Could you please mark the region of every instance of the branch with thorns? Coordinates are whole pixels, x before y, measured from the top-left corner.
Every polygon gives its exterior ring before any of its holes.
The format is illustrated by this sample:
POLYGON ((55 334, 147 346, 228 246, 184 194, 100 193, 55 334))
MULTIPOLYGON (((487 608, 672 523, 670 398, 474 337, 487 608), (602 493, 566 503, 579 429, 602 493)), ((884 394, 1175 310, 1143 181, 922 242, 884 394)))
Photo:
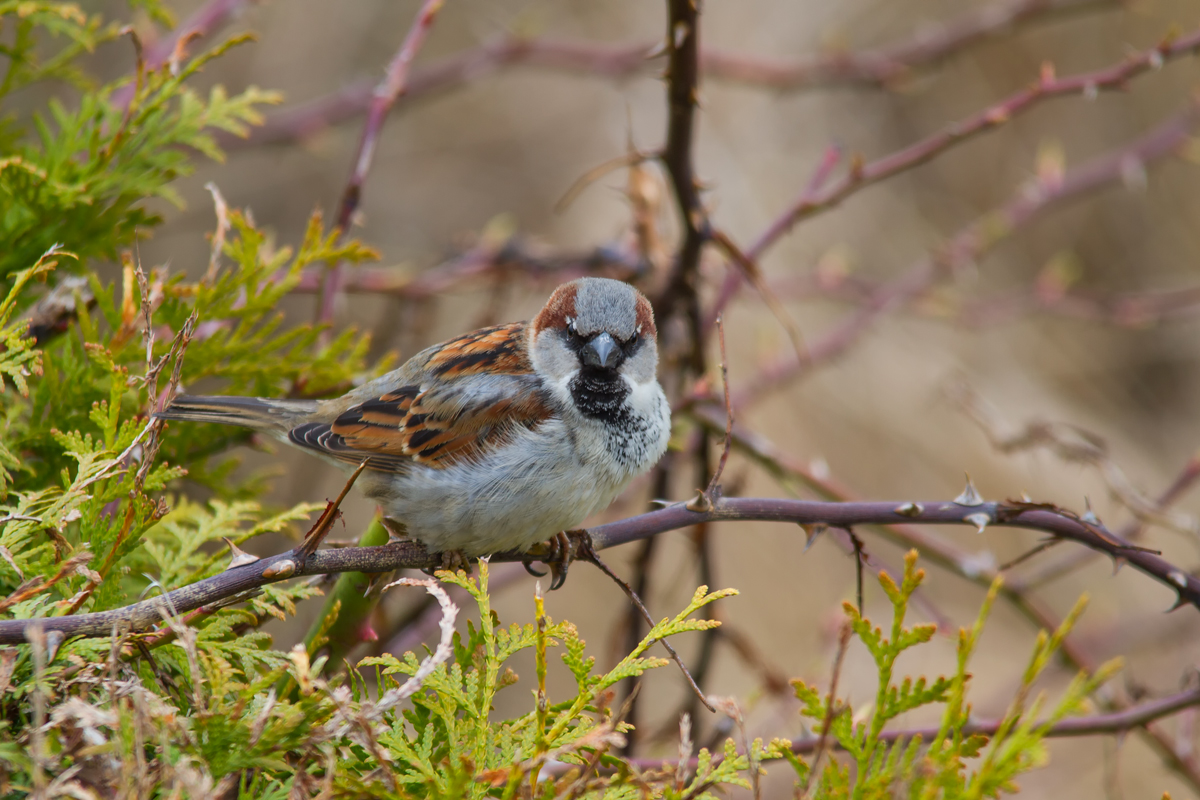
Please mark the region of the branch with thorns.
MULTIPOLYGON (((699 52, 700 73, 706 78, 781 92, 793 92, 835 87, 896 88, 918 71, 932 67, 984 40, 1012 34, 1024 26, 1069 14, 1121 8, 1117 0, 1008 0, 976 9, 939 24, 937 29, 875 49, 854 50, 832 49, 824 53, 790 59, 777 59, 704 47, 699 52)), ((650 74, 659 66, 666 53, 660 44, 651 42, 613 44, 545 37, 533 38, 507 33, 483 44, 413 70, 402 103, 457 89, 510 68, 520 67, 619 80, 650 74)), ((375 88, 371 81, 355 81, 330 94, 272 114, 246 138, 221 136, 222 147, 233 149, 298 141, 369 112, 375 88)))

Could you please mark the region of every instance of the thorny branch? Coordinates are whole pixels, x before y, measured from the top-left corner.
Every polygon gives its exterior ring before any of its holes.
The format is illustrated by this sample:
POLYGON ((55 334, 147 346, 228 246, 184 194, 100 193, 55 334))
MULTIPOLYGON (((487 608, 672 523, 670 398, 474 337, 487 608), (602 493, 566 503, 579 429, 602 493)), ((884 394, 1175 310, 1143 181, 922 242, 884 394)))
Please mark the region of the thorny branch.
POLYGON ((878 318, 923 294, 940 275, 954 275, 1051 207, 1094 191, 1108 184, 1141 174, 1148 163, 1173 154, 1186 143, 1200 120, 1200 100, 1190 100, 1184 109, 1138 139, 1072 170, 1039 175, 1021 189, 1003 206, 983 216, 950 239, 938 252, 921 260, 879 289, 873 297, 823 336, 809 344, 807 361, 786 358, 764 368, 735 399, 735 408, 788 382, 799 374, 809 372, 814 365, 835 359, 842 354, 865 333, 878 318))
MULTIPOLYGON (((707 512, 689 511, 683 503, 589 529, 595 549, 600 550, 703 523, 753 520, 846 527, 856 525, 962 525, 1021 528, 1046 532, 1075 542, 1119 560, 1150 577, 1177 595, 1176 607, 1190 604, 1200 609, 1200 580, 1147 550, 1129 545, 1102 527, 1052 506, 1017 502, 983 502, 966 505, 956 501, 904 502, 852 502, 838 503, 770 498, 722 498, 707 512)), ((233 567, 216 576, 120 609, 66 617, 0 621, 0 644, 22 643, 29 626, 73 636, 108 636, 115 624, 138 632, 159 623, 163 609, 174 609, 177 614, 278 581, 305 575, 351 572, 384 572, 404 568, 435 568, 441 565, 440 554, 430 553, 416 541, 398 541, 378 547, 353 547, 315 551, 300 565, 297 549, 262 559, 254 563, 233 567)), ((525 553, 495 553, 492 562, 527 560, 525 553)))
MULTIPOLYGON (((932 33, 925 32, 881 48, 858 51, 833 49, 827 52, 793 59, 775 59, 708 48, 699 50, 699 67, 704 78, 744 84, 779 91, 797 91, 836 86, 893 88, 918 70, 936 64, 985 39, 1010 34, 1023 25, 1051 19, 1058 15, 1119 8, 1117 0, 1011 0, 986 6, 940 24, 932 33)), ((659 63, 661 50, 654 43, 612 44, 505 34, 491 41, 413 71, 401 104, 426 96, 455 89, 510 67, 523 67, 622 80, 642 75, 659 63)), ((331 94, 273 114, 247 138, 222 137, 222 146, 232 149, 303 139, 367 112, 375 89, 371 81, 356 81, 331 94)))
MULTIPOLYGON (((1045 99, 1077 95, 1090 99, 1102 91, 1126 89, 1129 80, 1148 71, 1159 69, 1168 61, 1194 54, 1200 49, 1200 29, 1185 36, 1165 38, 1156 46, 1128 57, 1118 64, 1094 71, 1058 78, 1051 63, 1044 64, 1040 76, 1026 88, 905 148, 867 163, 854 159, 843 176, 831 183, 825 182, 832 165, 827 151, 813 179, 795 201, 744 252, 752 263, 799 222, 836 207, 852 194, 928 162, 958 145, 1005 124, 1045 99)), ((731 272, 721 289, 714 314, 719 313, 733 296, 740 284, 740 275, 731 272)))
POLYGON ((1046 99, 1067 96, 1095 97, 1099 92, 1126 89, 1129 80, 1146 72, 1161 68, 1166 62, 1194 54, 1200 49, 1200 30, 1177 38, 1169 36, 1153 47, 1128 57, 1118 64, 1094 71, 1058 78, 1051 63, 1044 64, 1040 75, 1026 88, 904 149, 868 163, 853 163, 843 177, 808 196, 804 195, 772 224, 750 248, 751 257, 755 257, 800 221, 837 205, 854 192, 924 163, 958 144, 1002 125, 1046 99))
MULTIPOLYGON (((374 90, 350 177, 343 192, 335 225, 343 237, 348 232, 359 204, 364 183, 369 172, 384 122, 395 102, 407 89, 411 64, 422 47, 445 0, 425 0, 399 49, 389 64, 384 78, 374 90)), ((330 267, 321 291, 317 317, 318 322, 327 323, 332 321, 337 296, 340 290, 342 264, 335 264, 330 267)))
MULTIPOLYGON (((998 569, 930 531, 908 524, 872 525, 872 530, 899 546, 918 549, 923 558, 986 589, 999 574, 998 569)), ((825 478, 818 476, 776 452, 770 443, 756 434, 735 429, 733 441, 735 447, 762 466, 782 483, 797 481, 820 496, 843 501, 850 500, 848 493, 825 478)), ((1028 593, 1032 582, 1007 576, 1000 595, 1036 628, 1055 631, 1062 621, 1028 593)), ((1174 770, 1196 790, 1200 792, 1200 773, 1191 762, 1179 755, 1180 750, 1171 736, 1159 728, 1147 725, 1137 729, 1170 769, 1174 770)), ((1096 667, 1091 656, 1069 636, 1061 645, 1060 654, 1067 663, 1076 669, 1094 672, 1096 667)), ((1187 467, 1162 497, 1172 501, 1196 480, 1187 467)), ((1118 712, 1129 708, 1130 703, 1118 697, 1110 697, 1100 703, 1110 711, 1118 712)), ((712 430, 719 429, 720 422, 716 415, 708 415, 704 409, 696 412, 696 419, 712 430)), ((1094 556, 1098 551, 1088 549, 1079 552, 1094 556)), ((935 608, 930 617, 940 620, 935 608)), ((919 591, 913 599, 923 599, 919 591)), ((1114 560, 1114 566, 1119 566, 1123 561, 1114 560)))

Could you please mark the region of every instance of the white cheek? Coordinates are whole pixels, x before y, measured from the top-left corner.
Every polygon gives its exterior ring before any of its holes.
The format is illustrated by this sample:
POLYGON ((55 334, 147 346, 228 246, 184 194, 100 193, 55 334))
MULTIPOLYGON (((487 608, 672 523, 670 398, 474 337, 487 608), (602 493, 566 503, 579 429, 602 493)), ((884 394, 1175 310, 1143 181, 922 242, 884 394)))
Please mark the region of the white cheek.
POLYGON ((657 349, 652 343, 648 343, 642 347, 622 366, 620 371, 623 377, 633 386, 655 383, 657 379, 656 373, 657 367, 657 349))

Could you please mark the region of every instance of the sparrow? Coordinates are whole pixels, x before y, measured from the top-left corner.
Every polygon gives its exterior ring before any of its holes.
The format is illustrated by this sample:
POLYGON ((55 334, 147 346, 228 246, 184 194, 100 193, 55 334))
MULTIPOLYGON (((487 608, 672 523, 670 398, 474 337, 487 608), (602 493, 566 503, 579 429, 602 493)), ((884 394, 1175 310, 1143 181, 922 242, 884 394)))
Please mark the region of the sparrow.
POLYGON ((300 400, 223 396, 179 396, 158 416, 164 419, 219 423, 252 428, 310 452, 349 471, 366 463, 356 485, 380 506, 390 531, 419 541, 449 564, 502 551, 527 552, 535 545, 579 526, 587 517, 607 507, 632 479, 648 471, 665 452, 670 434, 670 406, 657 380, 656 328, 650 302, 634 288, 615 279, 583 278, 559 286, 533 320, 477 329, 421 351, 397 369, 332 400, 300 400))

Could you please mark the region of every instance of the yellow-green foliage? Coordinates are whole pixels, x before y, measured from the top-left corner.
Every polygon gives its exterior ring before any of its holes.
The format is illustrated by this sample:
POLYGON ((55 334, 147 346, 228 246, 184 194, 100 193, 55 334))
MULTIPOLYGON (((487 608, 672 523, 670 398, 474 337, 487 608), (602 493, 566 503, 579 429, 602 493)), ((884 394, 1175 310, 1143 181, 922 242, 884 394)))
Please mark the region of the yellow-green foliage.
MULTIPOLYGON (((1082 600, 1054 634, 1040 633, 1020 688, 994 737, 965 733, 971 708, 965 701, 968 678, 967 665, 1002 583, 996 579, 972 628, 959 631, 956 674, 949 678, 896 680, 893 671, 895 660, 903 652, 931 640, 937 629, 932 625, 904 626, 910 598, 925 576, 916 566, 917 551, 906 555, 904 575, 899 586, 884 572, 879 580, 893 607, 893 621, 887 637, 848 602, 844 607, 854 634, 868 649, 878 672, 878 687, 869 717, 855 722, 851 708, 836 698, 831 705, 818 689, 798 680, 793 682, 804 716, 817 721, 818 729, 829 719, 829 747, 836 743, 850 758, 823 771, 816 783, 813 798, 894 798, 900 794, 913 798, 983 798, 1018 790, 1013 778, 1045 762, 1042 740, 1048 728, 1060 719, 1083 710, 1087 696, 1116 671, 1119 662, 1106 663, 1094 676, 1079 675, 1047 714, 1041 695, 1027 708, 1029 692, 1083 609, 1082 600), (933 704, 944 705, 941 724, 934 738, 923 742, 921 737, 884 739, 886 724, 902 713, 933 704), (974 768, 966 760, 983 757, 974 768)), ((776 740, 766 749, 766 757, 789 757, 790 741, 776 740)), ((790 756, 801 784, 809 780, 808 765, 790 756)))

